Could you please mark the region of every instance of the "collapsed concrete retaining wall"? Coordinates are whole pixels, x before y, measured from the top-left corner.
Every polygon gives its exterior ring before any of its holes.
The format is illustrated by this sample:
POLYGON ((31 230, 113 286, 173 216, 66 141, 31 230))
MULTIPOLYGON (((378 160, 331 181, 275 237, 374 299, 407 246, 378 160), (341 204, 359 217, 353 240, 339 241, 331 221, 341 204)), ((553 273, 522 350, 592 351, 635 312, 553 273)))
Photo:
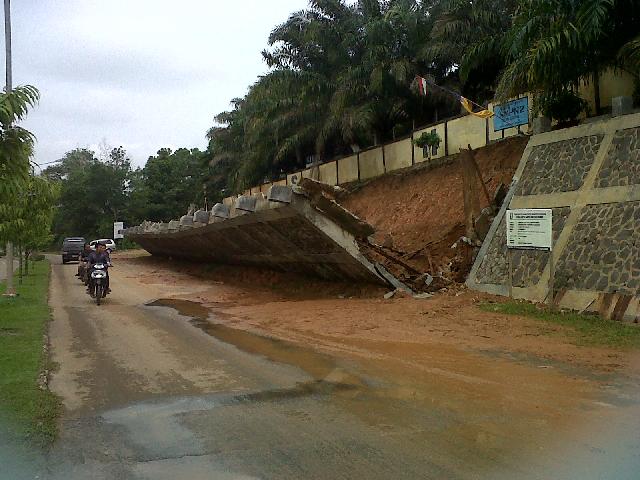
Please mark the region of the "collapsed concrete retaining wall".
POLYGON ((145 222, 139 226, 127 229, 123 233, 152 254, 200 261, 254 266, 313 275, 327 279, 386 284, 380 266, 371 262, 361 254, 356 241, 367 237, 374 232, 373 228, 348 212, 319 190, 312 195, 301 187, 272 186, 266 197, 261 193, 237 198, 232 207, 217 203, 210 212, 199 211, 168 223, 155 223, 145 222))
MULTIPOLYGON (((469 287, 486 292, 503 295, 508 295, 508 269, 505 217, 506 208, 553 208, 553 258, 556 269, 553 297, 556 304, 580 310, 597 311, 609 317, 637 321, 640 311, 640 113, 533 136, 523 155, 504 205, 496 217, 479 253, 467 282, 469 287)), ((512 253, 512 282, 514 297, 535 301, 548 299, 550 271, 549 252, 519 250, 512 253)))

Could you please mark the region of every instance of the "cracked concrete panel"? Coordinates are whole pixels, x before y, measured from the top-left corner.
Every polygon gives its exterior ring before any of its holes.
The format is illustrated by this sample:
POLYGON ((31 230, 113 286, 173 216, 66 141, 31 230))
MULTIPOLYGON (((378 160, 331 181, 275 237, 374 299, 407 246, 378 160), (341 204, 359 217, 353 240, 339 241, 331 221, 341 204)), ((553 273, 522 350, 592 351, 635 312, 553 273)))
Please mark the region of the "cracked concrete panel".
POLYGON ((621 203, 588 205, 584 208, 559 261, 556 281, 559 288, 564 288, 636 295, 640 289, 640 201, 621 203))
POLYGON ((604 135, 591 135, 586 137, 582 137, 545 144, 534 147, 525 168, 517 190, 516 195, 533 195, 572 191, 578 190, 582 185, 595 159, 604 135))
POLYGON ((636 127, 617 131, 612 141, 612 144, 608 151, 602 167, 599 172, 596 183, 596 187, 624 186, 640 184, 640 127, 636 127))

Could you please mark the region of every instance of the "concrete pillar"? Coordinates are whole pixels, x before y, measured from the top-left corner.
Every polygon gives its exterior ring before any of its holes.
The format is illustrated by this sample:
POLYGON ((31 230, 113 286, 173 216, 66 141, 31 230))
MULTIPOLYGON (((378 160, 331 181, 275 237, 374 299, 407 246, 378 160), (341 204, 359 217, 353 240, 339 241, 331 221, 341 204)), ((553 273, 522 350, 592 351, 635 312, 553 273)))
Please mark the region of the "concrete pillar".
POLYGON ((209 221, 209 214, 210 213, 205 210, 197 210, 194 214, 193 218, 194 222, 197 222, 203 224, 207 224, 209 221))
POLYGON ((633 101, 632 97, 625 96, 612 97, 612 117, 620 116, 632 113, 633 107, 633 101))
POLYGON ((246 212, 255 212, 256 208, 257 198, 256 196, 243 196, 238 197, 235 202, 235 209, 246 212))
POLYGON ((533 133, 538 134, 548 132, 551 130, 551 119, 547 117, 541 116, 543 117, 537 117, 533 119, 533 133))
POLYGON ((191 215, 184 215, 180 218, 179 223, 181 227, 192 227, 193 225, 193 216, 191 215))
POLYGON ((230 207, 222 203, 218 203, 213 206, 211 211, 210 220, 210 224, 218 221, 222 221, 228 219, 230 215, 230 207))
POLYGON ((286 203, 291 203, 293 192, 292 187, 277 185, 273 185, 269 190, 267 196, 268 200, 273 202, 286 203))

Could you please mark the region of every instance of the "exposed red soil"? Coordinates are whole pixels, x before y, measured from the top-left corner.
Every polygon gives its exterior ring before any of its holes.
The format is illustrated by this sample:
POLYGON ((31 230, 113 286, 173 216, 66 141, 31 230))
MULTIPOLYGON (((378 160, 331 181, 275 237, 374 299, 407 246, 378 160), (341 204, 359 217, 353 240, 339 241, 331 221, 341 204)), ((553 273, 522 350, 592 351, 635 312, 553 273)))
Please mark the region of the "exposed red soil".
MULTIPOLYGON (((378 231, 375 238, 381 243, 390 236, 393 248, 406 253, 405 258, 422 271, 446 270, 449 263, 462 262, 459 273, 451 278, 458 281, 464 278, 470 267, 469 252, 450 248, 464 233, 463 177, 458 159, 455 155, 448 164, 430 170, 424 165, 385 175, 356 188, 352 192, 340 199, 340 203, 347 209, 374 226, 378 231)), ((475 157, 483 177, 484 182, 492 198, 500 184, 509 185, 528 141, 528 137, 515 137, 475 150, 475 157)), ((487 206, 487 200, 481 194, 480 201, 482 209, 487 206)))
POLYGON ((167 298, 182 298, 197 302, 211 309, 220 321, 236 328, 255 331, 323 349, 356 352, 367 355, 400 345, 429 350, 447 348, 454 348, 472 352, 514 352, 532 356, 540 361, 547 359, 590 368, 602 372, 616 372, 628 365, 627 352, 605 347, 584 347, 573 344, 571 329, 529 318, 485 311, 478 307, 479 302, 499 301, 494 297, 455 286, 428 299, 414 299, 401 294, 387 300, 381 297, 386 290, 373 286, 357 286, 340 283, 318 281, 245 267, 215 266, 158 258, 139 252, 117 252, 118 268, 150 288, 160 286, 167 291, 167 298))

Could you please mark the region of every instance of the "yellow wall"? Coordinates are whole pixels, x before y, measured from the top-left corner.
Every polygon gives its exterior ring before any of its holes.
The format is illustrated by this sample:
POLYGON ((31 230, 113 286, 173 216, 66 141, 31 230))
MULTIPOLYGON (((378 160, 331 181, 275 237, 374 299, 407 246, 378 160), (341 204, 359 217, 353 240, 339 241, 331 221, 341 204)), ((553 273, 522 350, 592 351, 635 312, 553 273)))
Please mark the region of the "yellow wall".
POLYGON ((405 168, 412 165, 412 145, 411 138, 402 140, 385 145, 384 146, 384 155, 386 171, 390 171, 405 168))
POLYGON ((448 122, 448 151, 450 155, 459 153, 461 148, 466 149, 468 144, 475 149, 486 145, 486 133, 485 120, 471 115, 467 115, 448 122))
POLYGON ((384 174, 383 154, 381 146, 366 151, 360 152, 359 156, 360 168, 360 178, 362 180, 375 177, 384 174))
POLYGON ((277 185, 286 186, 287 184, 287 180, 285 179, 280 180, 272 183, 274 184, 272 185, 277 185))
POLYGON ((634 89, 634 78, 626 72, 615 72, 611 70, 603 73, 600 78, 600 88, 601 106, 612 106, 612 97, 623 96, 632 96, 634 89))
MULTIPOLYGON (((360 179, 366 179, 381 175, 388 171, 411 166, 411 153, 412 143, 410 139, 405 139, 385 145, 384 164, 381 146, 360 153, 360 179)), ((469 115, 448 121, 448 151, 450 155, 459 153, 460 148, 466 148, 469 143, 474 149, 486 145, 486 133, 485 120, 469 115)), ((336 180, 335 162, 322 165, 314 171, 314 178, 331 185, 347 183, 358 180, 358 155, 352 155, 338 160, 338 175, 336 180)), ((634 78, 627 73, 610 70, 600 74, 600 92, 602 107, 610 106, 612 97, 624 95, 631 96, 634 88, 634 78)), ((437 154, 431 158, 443 157, 445 153, 445 131, 444 122, 415 132, 413 138, 435 129, 442 141, 437 154)), ((595 111, 593 83, 580 85, 579 94, 590 103, 592 115, 595 111)), ((297 175, 298 179, 311 177, 311 169, 287 175, 287 185, 293 185, 292 178, 297 175)), ((493 120, 489 119, 489 141, 502 139, 502 133, 493 131, 493 120)), ((425 161, 422 149, 414 146, 414 163, 425 161)), ((505 138, 517 134, 517 128, 505 129, 505 138)), ((253 194, 261 191, 261 187, 254 187, 250 190, 253 194)), ((521 125, 522 132, 527 132, 530 127, 521 125)), ((532 98, 529 94, 529 108, 533 107, 532 98)))
POLYGON ((232 206, 235 199, 235 197, 227 197, 223 199, 222 203, 230 207, 232 206))
MULTIPOLYGON (((621 71, 617 72, 613 70, 608 70, 600 74, 600 99, 601 107, 609 107, 612 105, 611 98, 619 96, 632 96, 634 89, 634 78, 626 72, 621 71)), ((593 80, 589 78, 588 82, 581 82, 578 92, 581 97, 588 102, 591 115, 595 115, 595 90, 593 80)))
MULTIPOLYGON (((440 123, 418 131, 414 132, 413 138, 415 139, 419 137, 422 133, 426 133, 430 132, 435 129, 441 140, 441 142, 436 155, 432 155, 432 159, 443 157, 445 153, 445 128, 444 123, 440 123)), ((415 163, 419 163, 428 160, 428 157, 424 157, 424 149, 414 146, 414 157, 415 163)))
POLYGON ((353 155, 338 160, 338 180, 340 184, 347 183, 358 180, 358 162, 357 155, 353 155))
POLYGON ((266 184, 261 185, 259 191, 266 194, 271 186, 273 184, 269 183, 264 183, 266 184))
POLYGON ((319 170, 319 181, 329 185, 337 185, 337 178, 336 161, 320 165, 319 170))

